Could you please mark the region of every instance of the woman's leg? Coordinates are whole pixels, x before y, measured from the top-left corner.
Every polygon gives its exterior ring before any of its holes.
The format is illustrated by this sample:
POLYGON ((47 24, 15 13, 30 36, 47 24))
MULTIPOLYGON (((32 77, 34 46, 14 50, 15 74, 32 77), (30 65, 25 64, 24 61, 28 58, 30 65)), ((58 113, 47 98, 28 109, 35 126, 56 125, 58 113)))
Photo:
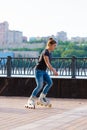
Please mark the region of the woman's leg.
POLYGON ((49 91, 53 84, 53 82, 51 78, 50 77, 46 71, 43 76, 44 78, 44 82, 45 80, 46 84, 43 89, 42 93, 46 95, 47 95, 48 91, 49 91))
POLYGON ((25 104, 25 107, 29 108, 33 108, 34 110, 35 106, 35 100, 34 99, 42 88, 43 86, 43 72, 38 70, 36 70, 35 75, 36 82, 37 86, 36 87, 33 91, 31 95, 28 100, 27 104, 25 104))
POLYGON ((35 78, 37 86, 36 87, 33 91, 31 95, 31 97, 36 97, 38 93, 39 93, 43 86, 43 72, 40 70, 36 70, 35 74, 35 78))
POLYGON ((45 72, 44 73, 43 77, 45 82, 47 83, 44 87, 42 93, 40 95, 38 104, 51 105, 49 101, 46 97, 47 94, 51 87, 53 83, 52 80, 49 75, 45 72))

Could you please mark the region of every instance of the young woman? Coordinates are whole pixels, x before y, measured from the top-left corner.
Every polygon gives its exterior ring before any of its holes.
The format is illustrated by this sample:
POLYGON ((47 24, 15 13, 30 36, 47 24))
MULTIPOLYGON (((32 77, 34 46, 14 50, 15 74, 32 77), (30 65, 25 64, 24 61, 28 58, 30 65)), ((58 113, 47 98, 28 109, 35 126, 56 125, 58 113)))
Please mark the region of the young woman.
POLYGON ((51 51, 52 51, 56 48, 56 44, 57 44, 55 40, 52 38, 50 38, 47 43, 46 47, 41 54, 37 65, 36 64, 35 73, 35 77, 37 86, 36 87, 33 91, 29 99, 28 98, 28 102, 26 106, 24 107, 35 108, 35 102, 34 100, 35 98, 42 88, 44 89, 42 91, 39 97, 39 103, 41 103, 43 105, 48 105, 48 99, 47 101, 46 96, 51 87, 53 83, 52 80, 46 71, 47 68, 52 71, 55 76, 58 76, 58 74, 54 68, 52 67, 51 62, 51 57, 52 59, 51 55, 51 51), (43 83, 46 82, 46 85, 43 87, 43 83))

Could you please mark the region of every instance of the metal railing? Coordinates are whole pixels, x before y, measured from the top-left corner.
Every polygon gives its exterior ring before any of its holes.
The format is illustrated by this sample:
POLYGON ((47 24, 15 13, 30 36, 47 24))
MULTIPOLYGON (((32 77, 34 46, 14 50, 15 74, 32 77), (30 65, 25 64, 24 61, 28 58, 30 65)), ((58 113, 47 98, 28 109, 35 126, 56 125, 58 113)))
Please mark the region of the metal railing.
MULTIPOLYGON (((35 65, 37 64, 38 60, 38 58, 12 58, 9 56, 6 58, 0 58, 0 75, 3 76, 11 77, 11 76, 15 77, 13 76, 30 76, 35 74, 35 65)), ((52 65, 57 71, 60 77, 61 76, 65 76, 63 77, 71 76, 71 78, 76 78, 76 76, 78 76, 87 77, 87 58, 77 58, 73 56, 72 58, 58 58, 56 57, 52 58, 52 62, 51 60, 52 65)), ((49 74, 49 75, 53 76, 53 73, 51 71, 47 70, 49 74)))

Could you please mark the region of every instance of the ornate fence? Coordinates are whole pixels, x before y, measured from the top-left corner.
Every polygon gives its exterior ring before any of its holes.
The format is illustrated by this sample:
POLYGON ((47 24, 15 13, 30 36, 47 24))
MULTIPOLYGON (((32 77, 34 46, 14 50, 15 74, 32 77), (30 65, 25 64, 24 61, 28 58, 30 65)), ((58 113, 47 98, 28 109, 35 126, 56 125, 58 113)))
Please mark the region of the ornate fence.
MULTIPOLYGON (((6 58, 0 58, 0 75, 3 76, 11 77, 11 76, 15 77, 13 76, 30 76, 35 74, 35 65, 37 64, 38 60, 38 58, 12 58, 9 56, 6 58)), ((87 58, 77 58, 73 56, 72 58, 60 58, 56 57, 52 58, 52 61, 51 62, 53 66, 58 72, 59 76, 63 76, 65 77, 69 76, 73 78, 77 77, 75 76, 80 76, 87 77, 87 58)), ((47 70, 49 74, 49 75, 53 75, 53 73, 51 71, 47 70)))

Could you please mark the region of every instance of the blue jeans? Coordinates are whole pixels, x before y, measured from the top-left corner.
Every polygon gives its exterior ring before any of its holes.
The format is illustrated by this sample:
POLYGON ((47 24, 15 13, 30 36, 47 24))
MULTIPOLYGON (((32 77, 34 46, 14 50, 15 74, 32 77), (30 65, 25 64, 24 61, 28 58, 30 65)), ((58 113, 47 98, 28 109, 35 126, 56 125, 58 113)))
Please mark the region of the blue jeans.
POLYGON ((43 94, 47 95, 47 94, 51 87, 53 83, 52 80, 46 71, 40 70, 35 70, 35 77, 37 86, 36 87, 33 91, 31 96, 34 97, 38 96, 37 95, 40 91, 42 89, 43 88, 42 94, 43 92, 43 94), (46 86, 45 84, 44 89, 43 87, 43 83, 46 82, 46 86))

